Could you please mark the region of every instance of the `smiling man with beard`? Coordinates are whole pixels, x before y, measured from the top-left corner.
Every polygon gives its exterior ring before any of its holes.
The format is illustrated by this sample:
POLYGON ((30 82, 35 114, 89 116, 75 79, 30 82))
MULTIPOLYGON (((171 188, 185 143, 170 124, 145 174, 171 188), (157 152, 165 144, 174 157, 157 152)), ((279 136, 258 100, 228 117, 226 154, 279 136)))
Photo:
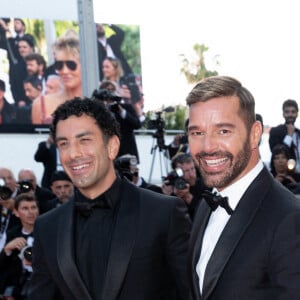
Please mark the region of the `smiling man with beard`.
POLYGON ((202 80, 194 87, 187 97, 189 108, 189 126, 188 131, 190 151, 207 187, 212 188, 213 194, 205 193, 203 196, 205 200, 201 202, 193 223, 188 261, 190 285, 194 300, 243 299, 298 299, 300 294, 300 204, 294 195, 277 183, 261 161, 258 147, 262 131, 261 123, 255 119, 255 102, 250 92, 235 79, 227 76, 217 76, 202 80))

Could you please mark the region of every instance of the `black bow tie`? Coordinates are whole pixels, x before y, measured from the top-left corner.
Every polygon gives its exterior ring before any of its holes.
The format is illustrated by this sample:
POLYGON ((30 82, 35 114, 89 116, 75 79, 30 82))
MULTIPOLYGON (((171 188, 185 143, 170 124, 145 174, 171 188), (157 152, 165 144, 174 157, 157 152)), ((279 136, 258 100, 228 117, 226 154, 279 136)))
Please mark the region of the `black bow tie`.
POLYGON ((218 206, 220 206, 225 209, 228 214, 231 215, 233 212, 232 208, 229 205, 228 201, 228 197, 223 197, 215 192, 216 193, 213 193, 209 191, 204 191, 202 194, 203 198, 205 199, 207 203, 213 211, 217 209, 218 206))
POLYGON ((111 208, 106 198, 104 197, 100 197, 94 200, 81 200, 75 201, 75 208, 82 216, 86 217, 90 216, 94 208, 107 209, 111 208))

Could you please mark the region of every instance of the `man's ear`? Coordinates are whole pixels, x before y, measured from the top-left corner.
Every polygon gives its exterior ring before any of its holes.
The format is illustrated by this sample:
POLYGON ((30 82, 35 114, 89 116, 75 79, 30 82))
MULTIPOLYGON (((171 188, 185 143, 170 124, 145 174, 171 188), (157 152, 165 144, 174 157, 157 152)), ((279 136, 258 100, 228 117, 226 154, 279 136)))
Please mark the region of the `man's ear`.
POLYGON ((256 121, 253 125, 251 131, 251 148, 253 149, 258 147, 261 140, 262 134, 262 125, 260 121, 256 121))
POLYGON ((111 137, 108 142, 108 154, 110 159, 113 160, 115 159, 119 151, 120 146, 120 142, 119 138, 115 135, 111 137))
POLYGON ((20 217, 18 212, 14 207, 13 212, 13 214, 17 217, 19 218, 20 217))

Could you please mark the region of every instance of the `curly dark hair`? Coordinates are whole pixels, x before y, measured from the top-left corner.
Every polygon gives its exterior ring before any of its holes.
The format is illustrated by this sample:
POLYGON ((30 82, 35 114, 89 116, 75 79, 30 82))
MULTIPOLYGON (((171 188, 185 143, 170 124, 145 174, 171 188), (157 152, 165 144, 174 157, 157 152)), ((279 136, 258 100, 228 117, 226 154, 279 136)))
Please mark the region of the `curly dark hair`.
POLYGON ((53 120, 52 125, 50 129, 54 142, 56 139, 56 130, 58 122, 62 120, 65 120, 72 116, 81 117, 79 116, 85 115, 89 116, 95 119, 96 123, 102 132, 105 140, 106 141, 111 137, 115 135, 120 138, 120 133, 119 124, 109 109, 108 110, 102 102, 93 100, 89 98, 81 98, 77 97, 67 101, 57 107, 53 114, 53 120))

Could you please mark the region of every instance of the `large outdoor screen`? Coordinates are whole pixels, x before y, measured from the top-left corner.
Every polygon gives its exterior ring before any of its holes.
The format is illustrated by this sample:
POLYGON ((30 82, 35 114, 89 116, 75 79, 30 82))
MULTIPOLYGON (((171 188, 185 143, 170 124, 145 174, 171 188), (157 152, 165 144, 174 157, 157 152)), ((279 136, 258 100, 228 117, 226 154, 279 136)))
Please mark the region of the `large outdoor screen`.
MULTIPOLYGON (((93 58, 80 55, 80 43, 78 23, 73 21, 46 20, 9 17, 1 17, 0 22, 0 133, 33 133, 48 132, 51 125, 52 114, 56 107, 65 101, 82 96, 82 61, 93 58)), ((95 23, 98 61, 95 65, 99 72, 99 85, 95 86, 95 90, 109 89, 113 93, 123 98, 122 100, 131 104, 140 112, 143 106, 142 77, 140 47, 140 36, 139 27, 135 25, 105 24, 95 23)))

